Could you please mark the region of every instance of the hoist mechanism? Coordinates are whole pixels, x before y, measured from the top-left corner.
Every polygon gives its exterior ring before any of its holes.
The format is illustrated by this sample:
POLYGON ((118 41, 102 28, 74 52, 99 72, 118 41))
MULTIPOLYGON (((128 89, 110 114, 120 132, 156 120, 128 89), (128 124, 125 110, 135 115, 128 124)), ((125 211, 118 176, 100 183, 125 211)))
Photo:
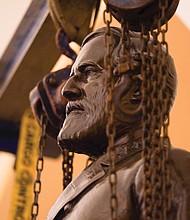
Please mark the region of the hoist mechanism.
MULTIPOLYGON (((121 23, 122 19, 123 20, 129 23, 129 29, 133 31, 141 31, 141 22, 145 23, 147 29, 149 30, 153 29, 157 27, 157 23, 155 19, 155 15, 156 17, 160 16, 160 12, 159 7, 160 1, 158 0, 123 0, 119 1, 115 0, 104 0, 105 2, 109 7, 110 13, 121 23)), ((165 13, 165 19, 168 21, 174 14, 177 8, 179 1, 180 0, 168 0, 167 7, 165 13)), ((163 26, 166 20, 162 20, 161 23, 163 26)))

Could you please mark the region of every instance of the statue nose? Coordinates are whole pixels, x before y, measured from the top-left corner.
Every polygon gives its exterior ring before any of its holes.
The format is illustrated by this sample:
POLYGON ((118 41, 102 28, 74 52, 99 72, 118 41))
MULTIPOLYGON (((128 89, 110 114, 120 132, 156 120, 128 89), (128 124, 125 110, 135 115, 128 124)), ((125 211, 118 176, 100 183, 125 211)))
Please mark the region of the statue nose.
POLYGON ((66 83, 62 89, 61 93, 63 97, 64 96, 68 101, 73 101, 81 99, 83 95, 82 89, 79 86, 77 82, 74 82, 76 81, 72 78, 70 78, 66 83))

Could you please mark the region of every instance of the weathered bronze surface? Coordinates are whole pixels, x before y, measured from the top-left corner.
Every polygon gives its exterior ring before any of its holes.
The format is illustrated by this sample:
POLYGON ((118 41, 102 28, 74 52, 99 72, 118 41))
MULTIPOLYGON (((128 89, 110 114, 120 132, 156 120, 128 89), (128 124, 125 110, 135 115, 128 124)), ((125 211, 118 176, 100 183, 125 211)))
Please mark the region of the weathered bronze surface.
MULTIPOLYGON (((71 70, 71 75, 62 90, 62 94, 68 101, 66 108, 66 118, 58 137, 59 145, 63 148, 76 152, 94 156, 97 160, 84 170, 62 193, 50 211, 47 218, 48 220, 57 219, 84 220, 110 219, 110 198, 108 170, 110 165, 108 153, 106 153, 107 144, 107 140, 105 132, 106 123, 105 100, 106 93, 105 84, 105 78, 104 55, 106 51, 104 40, 104 29, 100 29, 87 37, 84 41, 80 52, 71 70)), ((142 149, 142 131, 141 118, 137 117, 130 121, 127 117, 123 120, 118 120, 120 112, 114 118, 116 133, 114 145, 116 150, 115 167, 117 175, 118 220, 139 220, 143 211, 142 202, 144 193, 143 182, 144 171, 143 170, 143 161, 141 153, 142 149)), ((179 149, 171 149, 171 181, 172 189, 171 212, 168 214, 167 219, 186 220, 190 219, 190 211, 187 206, 190 204, 190 177, 189 173, 190 165, 190 153, 179 149)), ((121 97, 117 100, 115 97, 114 102, 121 101, 120 107, 127 111, 136 111, 139 107, 139 102, 141 98, 139 84, 132 80, 136 88, 129 86, 127 95, 120 93, 121 97)), ((174 65, 170 65, 170 77, 167 82, 168 88, 167 92, 172 100, 175 93, 175 82, 176 78, 174 65)), ((111 52, 116 55, 120 50, 120 41, 121 31, 116 28, 112 28, 113 40, 113 45, 111 48, 111 52)), ((115 84, 116 88, 120 89, 125 81, 123 79, 124 75, 119 76, 115 74, 115 84)), ((138 35, 133 36, 134 49, 138 51, 138 35)), ((118 63, 116 58, 113 62, 115 69, 118 63)), ((163 143, 166 148, 168 143, 163 143)))

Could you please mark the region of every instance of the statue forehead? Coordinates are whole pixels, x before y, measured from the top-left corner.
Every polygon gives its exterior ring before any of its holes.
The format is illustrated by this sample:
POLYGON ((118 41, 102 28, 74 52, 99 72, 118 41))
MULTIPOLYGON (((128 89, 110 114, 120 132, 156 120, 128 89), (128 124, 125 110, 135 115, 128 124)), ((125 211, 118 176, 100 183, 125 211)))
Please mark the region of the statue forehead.
POLYGON ((78 55, 76 60, 73 65, 72 69, 75 69, 83 63, 90 62, 96 63, 102 67, 102 62, 106 53, 106 49, 104 41, 104 37, 102 34, 101 36, 97 36, 91 39, 82 47, 78 55))

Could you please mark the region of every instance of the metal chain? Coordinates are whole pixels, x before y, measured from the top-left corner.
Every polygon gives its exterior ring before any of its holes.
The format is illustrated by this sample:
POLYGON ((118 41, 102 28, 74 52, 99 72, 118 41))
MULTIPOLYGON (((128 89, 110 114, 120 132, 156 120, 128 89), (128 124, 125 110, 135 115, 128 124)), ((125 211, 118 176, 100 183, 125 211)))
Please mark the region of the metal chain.
POLYGON ((36 220, 37 217, 39 212, 39 205, 38 201, 39 199, 39 195, 41 191, 41 173, 43 169, 44 163, 43 153, 46 143, 46 131, 47 119, 45 115, 42 115, 42 120, 41 118, 42 126, 42 133, 39 142, 39 154, 36 165, 36 170, 37 174, 36 179, 34 183, 34 198, 31 209, 31 220, 36 220))
POLYGON ((165 33, 167 32, 168 26, 165 15, 165 11, 167 7, 167 0, 165 1, 159 0, 160 14, 157 22, 158 25, 157 30, 151 30, 151 34, 154 39, 149 43, 149 31, 145 31, 142 26, 142 34, 141 38, 143 47, 142 54, 143 92, 143 125, 144 165, 144 199, 143 197, 144 208, 143 219, 153 219, 167 220, 167 214, 170 209, 171 198, 170 185, 169 155, 170 147, 170 143, 168 135, 169 118, 166 114, 170 99, 166 90, 166 85, 168 74, 169 73, 167 63, 168 49, 168 45, 165 39, 165 33), (161 44, 158 40, 158 37, 161 32, 161 44), (166 140, 169 145, 165 148, 164 148, 166 140), (165 23, 164 27, 161 27, 161 23, 165 23), (164 47, 167 52, 162 52, 164 47), (147 62, 149 56, 150 62, 147 62), (167 116, 168 120, 166 122, 165 120, 167 116), (150 93, 150 97, 146 95, 150 93))
POLYGON ((62 163, 63 177, 63 188, 64 190, 71 181, 72 181, 73 167, 73 162, 74 154, 73 152, 69 152, 67 149, 63 149, 62 151, 63 159, 62 163))
POLYGON ((152 99, 146 94, 151 94, 152 90, 151 78, 150 63, 150 51, 148 45, 150 37, 149 33, 146 29, 144 24, 141 24, 142 29, 141 34, 141 39, 142 49, 141 53, 142 65, 141 69, 143 81, 142 86, 142 124, 143 133, 142 140, 143 147, 144 167, 144 185, 143 206, 144 204, 143 211, 143 219, 146 220, 152 220, 152 201, 151 203, 152 197, 151 199, 152 193, 152 183, 151 176, 152 172, 151 159, 152 152, 151 133, 151 125, 152 117, 151 119, 152 113, 152 99))
MULTIPOLYGON (((163 86, 162 94, 163 104, 163 113, 167 112, 167 108, 169 105, 170 100, 169 95, 169 94, 165 92, 166 84, 168 80, 169 74, 169 69, 167 64, 168 56, 168 45, 166 41, 166 37, 165 36, 168 30, 168 23, 165 14, 166 10, 168 6, 168 2, 167 0, 161 1, 162 0, 159 1, 159 5, 161 12, 161 16, 159 22, 159 31, 161 34, 161 45, 160 50, 161 56, 160 75, 162 71, 163 76, 162 80, 163 86), (161 25, 162 23, 166 24, 162 26, 161 25), (163 49, 165 49, 165 52, 163 52, 163 49), (161 47, 163 48, 161 51, 161 47)), ((166 115, 163 114, 163 120, 162 118, 163 124, 163 141, 162 146, 167 146, 164 148, 163 155, 162 168, 164 172, 163 194, 164 196, 165 194, 164 205, 164 215, 165 219, 167 219, 167 215, 169 212, 171 208, 171 201, 172 193, 171 195, 170 174, 170 151, 171 145, 170 140, 168 135, 169 119, 169 113, 166 115)))
POLYGON ((151 51, 152 52, 151 61, 152 78, 153 90, 151 94, 151 98, 153 102, 152 107, 153 111, 152 112, 152 128, 153 133, 151 134, 152 136, 152 141, 151 139, 153 153, 152 151, 152 183, 153 187, 152 196, 152 213, 153 219, 163 219, 163 208, 164 195, 162 194, 163 178, 162 162, 163 158, 162 155, 163 151, 163 147, 161 141, 160 142, 161 132, 161 127, 163 123, 162 120, 163 111, 162 104, 162 88, 163 90, 162 81, 162 73, 159 72, 160 60, 159 47, 159 43, 157 39, 157 35, 155 32, 153 35, 153 39, 151 51))
POLYGON ((106 103, 107 121, 106 132, 108 139, 108 148, 110 163, 109 178, 111 193, 110 199, 111 217, 112 220, 117 220, 118 203, 117 196, 117 177, 115 167, 116 155, 114 147, 114 139, 115 135, 114 120, 114 111, 115 111, 112 96, 113 98, 114 87, 113 66, 112 61, 111 48, 113 41, 112 34, 110 29, 110 25, 112 21, 112 16, 107 7, 104 11, 103 16, 104 23, 106 24, 105 41, 105 43, 107 50, 104 61, 104 65, 106 69, 106 84, 107 94, 106 103))

